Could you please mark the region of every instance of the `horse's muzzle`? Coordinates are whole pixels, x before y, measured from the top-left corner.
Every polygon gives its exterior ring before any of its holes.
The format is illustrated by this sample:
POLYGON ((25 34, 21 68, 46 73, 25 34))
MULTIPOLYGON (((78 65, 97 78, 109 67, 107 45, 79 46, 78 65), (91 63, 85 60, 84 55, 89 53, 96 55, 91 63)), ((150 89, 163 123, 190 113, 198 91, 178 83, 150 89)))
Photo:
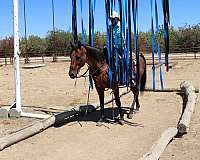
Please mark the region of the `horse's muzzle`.
POLYGON ((73 71, 70 70, 69 73, 69 75, 71 79, 75 79, 77 74, 73 71))

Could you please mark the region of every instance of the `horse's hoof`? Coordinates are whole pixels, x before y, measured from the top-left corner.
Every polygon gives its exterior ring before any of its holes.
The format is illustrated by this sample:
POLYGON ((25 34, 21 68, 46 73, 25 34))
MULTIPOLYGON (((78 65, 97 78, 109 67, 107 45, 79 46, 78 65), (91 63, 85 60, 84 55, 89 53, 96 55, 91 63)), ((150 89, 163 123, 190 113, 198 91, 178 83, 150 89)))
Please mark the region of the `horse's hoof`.
POLYGON ((139 112, 139 108, 136 108, 135 111, 135 113, 138 113, 139 112))
POLYGON ((103 126, 104 120, 105 119, 100 118, 96 125, 96 126, 101 127, 99 126, 103 126))
POLYGON ((137 112, 139 112, 140 106, 141 105, 136 106, 135 112, 136 111, 137 112))
POLYGON ((120 125, 124 125, 125 123, 124 119, 119 119, 119 121, 118 121, 120 125))
POLYGON ((133 113, 128 113, 127 117, 128 119, 132 119, 133 117, 133 113))

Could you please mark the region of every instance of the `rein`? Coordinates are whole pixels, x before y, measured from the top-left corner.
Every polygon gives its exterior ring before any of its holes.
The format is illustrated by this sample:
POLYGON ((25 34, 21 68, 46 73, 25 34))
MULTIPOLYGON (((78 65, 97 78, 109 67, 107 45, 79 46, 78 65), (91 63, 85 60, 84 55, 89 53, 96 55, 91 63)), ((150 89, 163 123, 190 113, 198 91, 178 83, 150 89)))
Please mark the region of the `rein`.
POLYGON ((93 72, 88 75, 86 75, 87 73, 90 69, 89 65, 88 68, 82 75, 76 77, 77 79, 80 78, 86 78, 92 76, 103 67, 104 64, 103 64, 99 67, 93 72))

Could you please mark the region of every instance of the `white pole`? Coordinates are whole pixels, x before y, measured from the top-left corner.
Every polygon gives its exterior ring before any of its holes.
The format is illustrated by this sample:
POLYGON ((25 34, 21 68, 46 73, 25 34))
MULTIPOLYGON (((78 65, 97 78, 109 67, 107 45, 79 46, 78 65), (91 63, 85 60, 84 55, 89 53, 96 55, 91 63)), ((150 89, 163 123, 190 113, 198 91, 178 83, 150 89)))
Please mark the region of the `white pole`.
POLYGON ((13 15, 13 23, 14 41, 14 64, 15 82, 15 86, 16 108, 11 108, 9 112, 9 115, 12 117, 18 117, 23 116, 27 117, 42 118, 48 118, 51 116, 49 115, 40 114, 30 113, 26 113, 22 111, 21 103, 21 99, 20 82, 20 66, 19 57, 20 53, 19 44, 19 27, 18 10, 18 0, 13 0, 13 6, 14 10, 13 15))
POLYGON ((14 40, 14 65, 15 81, 15 91, 16 97, 15 95, 16 99, 16 108, 18 112, 21 112, 21 99, 20 82, 20 77, 19 56, 20 52, 19 47, 19 28, 18 21, 19 23, 18 16, 18 0, 13 0, 13 6, 14 10, 13 15, 13 24, 14 40))

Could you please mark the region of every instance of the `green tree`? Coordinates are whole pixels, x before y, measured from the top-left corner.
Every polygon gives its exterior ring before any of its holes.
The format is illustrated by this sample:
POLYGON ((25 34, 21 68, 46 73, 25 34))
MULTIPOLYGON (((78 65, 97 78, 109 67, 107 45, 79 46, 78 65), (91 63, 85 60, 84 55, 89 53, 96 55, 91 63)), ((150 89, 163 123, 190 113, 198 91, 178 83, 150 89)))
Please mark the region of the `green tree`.
POLYGON ((27 38, 27 42, 26 44, 26 39, 24 38, 21 39, 20 43, 20 47, 22 54, 25 54, 25 52, 30 54, 33 53, 41 53, 45 52, 46 48, 46 40, 44 38, 40 38, 39 36, 32 35, 27 38))
POLYGON ((70 41, 72 41, 72 35, 70 31, 64 32, 66 31, 60 30, 56 30, 55 33, 53 31, 49 31, 47 34, 46 38, 47 46, 47 51, 50 51, 63 52, 70 49, 70 41))

